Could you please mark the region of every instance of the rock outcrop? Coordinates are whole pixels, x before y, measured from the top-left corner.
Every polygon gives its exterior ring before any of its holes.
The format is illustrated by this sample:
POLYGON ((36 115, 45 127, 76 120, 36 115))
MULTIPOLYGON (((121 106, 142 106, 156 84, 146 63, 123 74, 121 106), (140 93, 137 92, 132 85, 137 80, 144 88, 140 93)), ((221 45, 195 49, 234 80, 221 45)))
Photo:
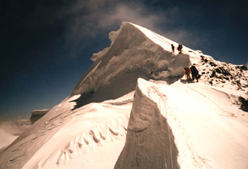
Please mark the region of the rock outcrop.
POLYGON ((40 119, 40 118, 46 114, 49 110, 47 109, 44 109, 40 110, 34 110, 31 112, 31 116, 30 119, 31 123, 33 123, 40 119))

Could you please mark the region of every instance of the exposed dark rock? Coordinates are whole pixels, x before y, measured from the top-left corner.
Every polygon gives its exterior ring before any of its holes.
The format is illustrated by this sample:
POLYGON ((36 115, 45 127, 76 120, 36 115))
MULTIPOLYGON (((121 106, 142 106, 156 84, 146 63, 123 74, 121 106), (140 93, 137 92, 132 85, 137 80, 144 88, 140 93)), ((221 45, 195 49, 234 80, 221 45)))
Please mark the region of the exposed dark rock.
POLYGON ((211 61, 209 64, 214 67, 218 66, 213 62, 211 61))
POLYGON ((229 78, 225 76, 223 78, 229 81, 229 78))
POLYGON ((238 65, 240 66, 236 66, 236 68, 242 70, 240 71, 244 71, 248 70, 248 66, 246 65, 238 65))
POLYGON ((246 99, 240 96, 238 99, 240 102, 241 103, 241 107, 240 108, 244 111, 248 112, 248 99, 246 99))
POLYGON ((214 71, 213 70, 210 76, 210 78, 212 78, 216 76, 216 72, 214 71))
POLYGON ((238 89, 242 89, 240 81, 241 80, 237 80, 236 83, 238 87, 238 89))
POLYGON ((30 120, 32 124, 38 120, 43 116, 49 111, 48 109, 45 109, 41 110, 33 110, 31 113, 31 115, 30 120))
POLYGON ((220 69, 218 68, 214 70, 218 73, 221 73, 220 69))
POLYGON ((202 61, 206 63, 209 61, 202 55, 200 56, 202 61))
POLYGON ((215 69, 216 72, 222 74, 226 76, 231 76, 230 72, 223 68, 223 67, 219 67, 215 69))

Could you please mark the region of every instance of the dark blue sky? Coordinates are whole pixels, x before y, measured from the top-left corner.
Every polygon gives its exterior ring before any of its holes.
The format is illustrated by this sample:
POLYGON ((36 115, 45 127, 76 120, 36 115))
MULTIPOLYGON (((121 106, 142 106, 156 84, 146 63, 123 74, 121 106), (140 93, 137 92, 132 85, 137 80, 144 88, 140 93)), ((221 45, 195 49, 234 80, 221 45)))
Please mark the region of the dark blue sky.
POLYGON ((1 59, 0 66, 1 77, 0 90, 0 119, 9 117, 22 116, 34 109, 49 108, 58 103, 70 94, 76 84, 92 63, 89 59, 91 54, 109 46, 108 31, 115 30, 120 26, 121 21, 130 21, 142 25, 171 39, 182 43, 191 48, 201 50, 205 53, 211 55, 216 59, 237 64, 248 64, 248 46, 246 42, 248 38, 247 32, 248 16, 245 4, 240 1, 222 1, 200 0, 181 1, 177 0, 146 0, 132 1, 127 0, 123 1, 111 0, 73 0, 69 1, 63 0, 2 0, 0 3, 0 50, 1 59))

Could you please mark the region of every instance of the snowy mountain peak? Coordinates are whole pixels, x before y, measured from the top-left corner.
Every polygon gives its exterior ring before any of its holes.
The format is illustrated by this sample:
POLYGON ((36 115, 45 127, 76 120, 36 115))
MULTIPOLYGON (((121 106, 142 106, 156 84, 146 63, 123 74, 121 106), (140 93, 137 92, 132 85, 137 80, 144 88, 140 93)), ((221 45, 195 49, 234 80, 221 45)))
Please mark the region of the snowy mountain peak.
MULTIPOLYGON (((91 102, 94 101, 98 102, 103 100, 117 98, 135 89, 137 77, 141 77, 145 79, 156 79, 165 80, 171 83, 177 80, 183 76, 183 70, 185 66, 189 66, 191 63, 188 51, 179 54, 177 50, 173 53, 171 50, 171 43, 176 44, 176 43, 167 39, 140 26, 126 22, 121 25, 119 30, 110 33, 111 46, 93 55, 94 62, 90 69, 78 83, 72 93, 72 95, 77 94, 82 94, 81 98, 78 100, 78 104, 76 108, 91 102)), ((183 51, 189 49, 185 47, 183 51)), ((197 60, 200 60, 199 55, 197 60)))
POLYGON ((78 83, 71 94, 81 94, 81 97, 77 101, 76 109, 90 102, 99 102, 104 100, 117 98, 135 89, 137 78, 141 77, 145 79, 163 80, 172 83, 183 77, 185 67, 195 64, 202 76, 201 79, 204 83, 223 88, 223 90, 239 90, 239 95, 243 97, 248 94, 247 83, 248 76, 247 71, 247 66, 236 66, 231 64, 217 61, 210 56, 204 54, 198 50, 193 50, 183 45, 182 52, 180 52, 177 48, 179 44, 173 41, 147 29, 141 26, 127 22, 123 22, 119 30, 110 32, 109 37, 111 40, 111 45, 103 50, 95 54, 93 54, 92 59, 94 62, 89 70, 78 83), (172 49, 171 45, 174 45, 174 52, 172 49), (239 68, 244 67, 244 71, 239 68))
POLYGON ((248 67, 243 65, 235 65, 214 60, 212 57, 183 46, 182 53, 177 50, 178 43, 172 41, 145 28, 134 24, 125 22, 121 26, 119 30, 110 33, 111 45, 107 48, 97 53, 92 56, 93 64, 89 70, 78 83, 70 96, 51 109, 6 148, 0 150, 0 169, 31 169, 36 168, 43 169, 74 168, 97 169, 149 169, 153 168, 190 169, 248 169, 248 147, 248 113, 239 108, 243 106, 239 101, 240 96, 247 98, 248 92, 248 67), (199 71, 201 76, 198 83, 187 81, 184 76, 184 67, 194 64, 199 71), (175 45, 175 52, 172 51, 171 44, 175 45))

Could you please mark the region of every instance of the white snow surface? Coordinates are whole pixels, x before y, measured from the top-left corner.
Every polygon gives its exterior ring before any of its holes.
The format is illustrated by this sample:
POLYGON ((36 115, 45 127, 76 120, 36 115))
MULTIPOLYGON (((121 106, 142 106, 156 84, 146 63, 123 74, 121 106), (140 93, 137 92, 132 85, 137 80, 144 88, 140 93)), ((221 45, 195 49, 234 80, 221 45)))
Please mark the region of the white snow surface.
POLYGON ((0 121, 0 152, 2 151, 16 139, 18 138, 18 136, 22 134, 31 124, 29 120, 27 119, 19 119, 15 120, 10 120, 0 121))
MULTIPOLYGON (((246 97, 248 93, 248 70, 241 71, 234 65, 217 61, 202 52, 183 47, 183 54, 175 53, 169 57, 172 42, 176 48, 177 43, 163 37, 143 27, 130 23, 124 23, 119 31, 111 34, 112 45, 94 56, 95 64, 78 84, 74 91, 75 95, 66 98, 59 104, 55 106, 45 115, 14 141, 10 146, 0 153, 0 169, 53 169, 72 168, 99 169, 128 168, 125 162, 131 162, 137 169, 143 165, 138 165, 139 160, 156 161, 165 161, 167 165, 155 166, 162 169, 169 165, 173 168, 190 169, 248 169, 248 113, 239 109, 238 96, 246 97), (93 76, 103 75, 104 66, 110 66, 105 68, 105 77, 109 77, 108 72, 113 65, 109 65, 105 58, 110 49, 114 51, 118 46, 118 37, 125 36, 120 34, 126 26, 130 32, 138 38, 146 38, 143 45, 148 44, 146 53, 154 44, 159 46, 165 51, 157 50, 166 54, 165 60, 152 58, 152 62, 159 68, 161 62, 167 62, 167 66, 171 69, 170 74, 176 73, 178 67, 183 68, 183 62, 189 59, 190 63, 195 63, 202 76, 198 83, 185 83, 184 77, 170 84, 164 80, 147 80, 139 78, 137 83, 136 90, 127 92, 121 98, 111 99, 100 102, 93 102, 73 110, 76 103, 75 100, 81 97, 80 92, 94 82, 102 82, 98 79, 92 79, 93 76), (173 140, 166 143, 172 153, 177 156, 176 160, 170 156, 149 156, 149 145, 156 147, 148 136, 142 138, 144 142, 135 142, 142 134, 147 132, 153 134, 153 129, 156 136, 152 139, 163 140, 167 136, 173 140), (167 121, 172 135, 166 134, 162 128, 154 128, 154 120, 159 120, 158 115, 163 117, 167 121), (154 107, 150 108, 159 111, 139 111, 150 105, 142 105, 140 101, 144 96, 154 107), (137 154, 128 155, 130 145, 136 147, 135 152, 143 152, 139 148, 143 146, 148 150, 136 158, 137 154), (218 72, 212 79, 208 76, 220 66, 231 74, 226 76, 218 72), (132 139, 132 131, 139 131, 132 139), (137 92, 141 92, 140 99, 137 99, 137 92), (217 66, 211 66, 209 62, 214 62, 217 66), (202 55, 207 61, 201 60, 202 55), (170 165, 175 163, 179 165, 170 165)), ((159 72, 150 77, 155 79, 163 73, 159 72)), ((116 63, 121 62, 125 65, 123 57, 116 63)), ((130 54, 129 47, 123 52, 130 54)), ((136 63, 143 62, 141 56, 136 63)), ((117 83, 120 90, 123 86, 117 83)), ((148 60, 151 55, 146 55, 148 60)), ((112 92, 110 87, 107 92, 112 92)), ((162 151, 154 150, 153 153, 162 151)), ((123 54, 117 56, 128 56, 123 54)), ((114 57, 108 59, 114 60, 114 57)))
MULTIPOLYGON (((171 41, 161 36, 135 24, 124 22, 118 31, 111 32, 109 36, 111 40, 111 46, 93 55, 94 63, 85 75, 78 83, 72 93, 75 94, 84 94, 91 91, 94 91, 93 98, 94 101, 102 101, 111 98, 116 98, 130 91, 135 89, 137 77, 141 77, 147 79, 154 78, 152 79, 176 80, 183 75, 183 71, 184 67, 189 65, 190 63, 188 48, 184 47, 185 52, 181 54, 176 53, 171 53, 170 43, 171 41), (116 86, 120 86, 122 84, 122 88, 116 88, 116 86), (107 90, 112 92, 104 92, 107 90)), ((177 47, 177 45, 174 41, 175 46, 177 47)), ((193 55, 191 51, 192 58, 193 60, 193 55)))
POLYGON ((13 142, 17 137, 17 136, 12 135, 4 130, 0 128, 0 134, 1 138, 0 143, 0 152, 7 146, 13 142))
POLYGON ((167 96, 166 107, 166 116, 175 136, 176 143, 179 150, 179 158, 178 158, 181 168, 217 168, 221 169, 248 168, 248 143, 247 145, 248 137, 247 128, 248 130, 247 112, 246 114, 233 105, 228 97, 228 94, 225 94, 221 91, 216 90, 208 86, 199 84, 188 84, 186 85, 178 82, 170 86, 159 85, 160 90, 158 90, 167 96))

